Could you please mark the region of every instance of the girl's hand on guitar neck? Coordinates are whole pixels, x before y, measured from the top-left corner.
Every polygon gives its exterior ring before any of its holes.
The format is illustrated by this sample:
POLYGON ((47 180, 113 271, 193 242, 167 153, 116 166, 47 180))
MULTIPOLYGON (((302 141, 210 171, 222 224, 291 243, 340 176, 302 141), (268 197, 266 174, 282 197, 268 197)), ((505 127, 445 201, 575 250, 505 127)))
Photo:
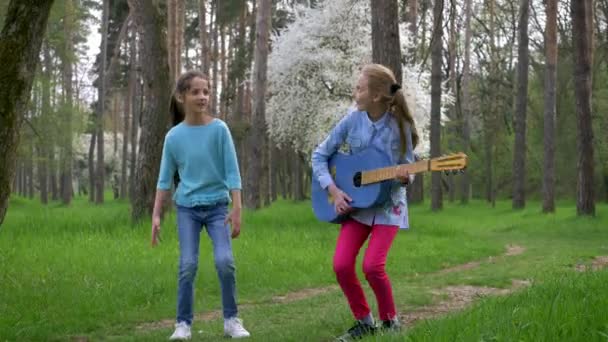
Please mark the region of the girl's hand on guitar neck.
POLYGON ((397 165, 399 166, 396 166, 396 174, 395 179, 400 182, 404 185, 407 185, 409 182, 409 174, 408 170, 404 167, 401 167, 401 165, 397 165))
POLYGON ((334 184, 328 185, 328 190, 333 198, 335 209, 338 214, 346 214, 353 210, 349 204, 353 200, 347 194, 340 189, 334 184))

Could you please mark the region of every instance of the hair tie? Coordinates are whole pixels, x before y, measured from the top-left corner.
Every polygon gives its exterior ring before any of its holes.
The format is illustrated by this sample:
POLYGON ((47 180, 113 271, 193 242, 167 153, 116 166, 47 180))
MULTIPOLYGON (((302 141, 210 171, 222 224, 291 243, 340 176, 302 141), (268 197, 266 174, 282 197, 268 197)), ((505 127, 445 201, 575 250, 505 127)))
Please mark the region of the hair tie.
POLYGON ((400 89, 401 89, 401 85, 397 84, 397 83, 390 85, 390 92, 391 96, 394 96, 396 92, 400 89))

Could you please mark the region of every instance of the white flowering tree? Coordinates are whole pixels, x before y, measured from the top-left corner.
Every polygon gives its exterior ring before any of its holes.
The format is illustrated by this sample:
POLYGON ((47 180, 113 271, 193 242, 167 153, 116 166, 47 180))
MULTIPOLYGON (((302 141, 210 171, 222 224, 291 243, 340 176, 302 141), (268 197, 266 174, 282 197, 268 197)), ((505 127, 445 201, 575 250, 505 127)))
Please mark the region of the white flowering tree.
MULTIPOLYGON (((291 146, 296 150, 309 155, 316 145, 322 140, 337 121, 348 112, 348 108, 352 105, 352 89, 361 66, 371 61, 371 22, 369 1, 355 0, 333 0, 322 2, 317 8, 299 8, 294 22, 273 38, 273 48, 269 58, 268 75, 270 97, 266 114, 270 137, 279 144, 291 146)), ((430 119, 430 74, 424 71, 417 65, 403 65, 403 76, 402 85, 415 119, 421 139, 416 151, 421 154, 428 154, 429 146, 428 126, 430 119)), ((411 45, 407 29, 404 25, 400 28, 402 51, 411 51, 411 45)), ((451 96, 446 91, 442 103, 444 107, 452 103, 451 96)))

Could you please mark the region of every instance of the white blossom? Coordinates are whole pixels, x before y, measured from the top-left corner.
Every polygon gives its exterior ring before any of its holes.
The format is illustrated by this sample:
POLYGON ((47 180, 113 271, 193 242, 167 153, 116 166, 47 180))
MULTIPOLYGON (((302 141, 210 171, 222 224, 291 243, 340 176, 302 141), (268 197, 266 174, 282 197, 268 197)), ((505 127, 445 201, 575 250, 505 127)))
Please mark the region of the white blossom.
MULTIPOLYGON (((273 38, 272 47, 268 66, 269 96, 266 117, 270 137, 278 143, 288 145, 305 154, 310 154, 316 145, 325 138, 329 131, 341 117, 345 115, 352 104, 352 89, 361 66, 371 62, 371 21, 369 1, 343 0, 323 1, 317 8, 302 8, 295 12, 295 21, 273 38)), ((403 65, 403 74, 402 85, 415 120, 421 140, 415 151, 424 155, 429 149, 430 95, 430 74, 417 65, 403 65)), ((407 28, 403 24, 400 29, 401 51, 410 51, 411 42, 407 28)), ((443 108, 452 103, 452 96, 446 93, 442 100, 443 108)))

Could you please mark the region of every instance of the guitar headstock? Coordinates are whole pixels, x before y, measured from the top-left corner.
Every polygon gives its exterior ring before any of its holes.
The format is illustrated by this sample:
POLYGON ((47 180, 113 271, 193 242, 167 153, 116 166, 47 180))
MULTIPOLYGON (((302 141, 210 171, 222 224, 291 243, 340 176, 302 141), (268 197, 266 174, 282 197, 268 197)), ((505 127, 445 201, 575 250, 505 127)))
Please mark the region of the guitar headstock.
POLYGON ((467 155, 461 152, 456 153, 444 156, 433 158, 430 161, 430 171, 451 171, 464 170, 467 165, 467 155))

